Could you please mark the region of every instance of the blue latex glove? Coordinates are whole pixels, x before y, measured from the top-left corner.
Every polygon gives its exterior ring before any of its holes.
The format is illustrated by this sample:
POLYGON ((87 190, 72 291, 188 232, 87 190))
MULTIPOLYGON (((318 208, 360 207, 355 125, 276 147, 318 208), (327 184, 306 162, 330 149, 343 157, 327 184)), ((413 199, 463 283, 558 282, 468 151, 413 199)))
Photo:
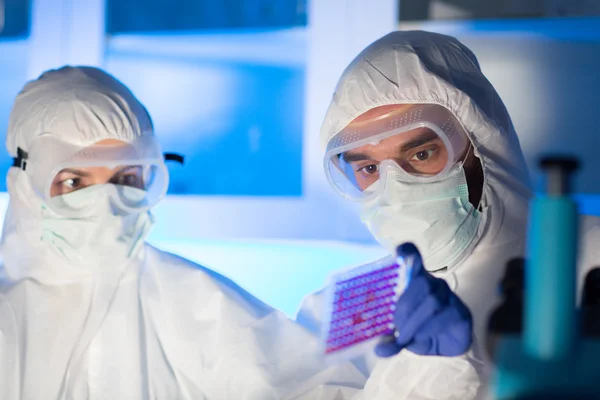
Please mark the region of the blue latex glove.
POLYGON ((415 255, 410 283, 398 300, 394 320, 397 331, 396 336, 385 337, 376 347, 375 352, 379 357, 388 357, 396 354, 405 348, 414 353, 422 355, 457 356, 467 352, 473 340, 472 327, 472 317, 468 308, 451 290, 444 280, 433 276, 425 270, 420 254, 414 244, 406 243, 397 248, 398 256, 404 256, 415 255))

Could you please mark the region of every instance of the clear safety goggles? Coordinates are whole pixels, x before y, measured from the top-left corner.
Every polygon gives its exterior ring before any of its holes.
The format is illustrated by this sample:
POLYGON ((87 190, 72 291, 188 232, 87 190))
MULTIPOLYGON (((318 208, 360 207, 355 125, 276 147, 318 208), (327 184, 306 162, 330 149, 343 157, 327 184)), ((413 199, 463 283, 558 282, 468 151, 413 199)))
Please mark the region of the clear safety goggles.
POLYGON ((468 138, 458 121, 447 109, 439 105, 429 104, 402 105, 376 117, 358 122, 353 121, 331 139, 327 147, 324 162, 324 167, 327 178, 332 187, 345 198, 355 201, 365 201, 379 193, 385 186, 384 171, 393 171, 395 179, 410 182, 430 182, 442 179, 457 163, 462 161, 470 143, 468 138))
POLYGON ((118 141, 102 142, 86 146, 75 145, 58 139, 50 135, 41 135, 31 145, 28 152, 18 149, 18 156, 14 161, 13 166, 21 168, 26 172, 35 191, 49 208, 61 215, 69 217, 83 217, 93 212, 85 203, 71 202, 69 194, 98 185, 110 185, 111 203, 121 211, 127 213, 136 213, 144 211, 154 206, 165 196, 168 187, 169 177, 165 162, 165 158, 182 162, 183 158, 177 155, 163 155, 155 136, 140 137, 131 142, 122 142, 118 141))

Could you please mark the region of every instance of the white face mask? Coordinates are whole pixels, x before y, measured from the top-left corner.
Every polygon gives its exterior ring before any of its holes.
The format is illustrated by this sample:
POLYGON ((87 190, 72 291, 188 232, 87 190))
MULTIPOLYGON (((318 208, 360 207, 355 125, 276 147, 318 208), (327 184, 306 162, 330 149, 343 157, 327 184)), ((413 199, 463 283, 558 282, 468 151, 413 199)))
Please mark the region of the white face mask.
POLYGON ((446 267, 451 268, 461 261, 477 233, 481 215, 468 199, 468 191, 466 179, 462 165, 456 165, 443 180, 432 182, 404 182, 399 179, 392 167, 382 175, 386 186, 379 196, 363 204, 361 218, 377 240, 394 254, 398 245, 407 242, 413 242, 422 254, 425 267, 432 272, 446 267))
MULTIPOLYGON (((143 243, 154 223, 151 213, 147 211, 139 214, 127 214, 119 213, 111 203, 110 197, 111 185, 96 185, 63 195, 65 203, 76 205, 83 204, 87 207, 92 207, 94 211, 92 216, 83 218, 69 218, 61 216, 53 212, 44 205, 42 209, 42 240, 50 244, 59 254, 75 264, 88 267, 119 266, 135 256, 143 243)), ((130 191, 132 196, 139 195, 144 195, 140 189, 127 187, 122 189, 130 191)))

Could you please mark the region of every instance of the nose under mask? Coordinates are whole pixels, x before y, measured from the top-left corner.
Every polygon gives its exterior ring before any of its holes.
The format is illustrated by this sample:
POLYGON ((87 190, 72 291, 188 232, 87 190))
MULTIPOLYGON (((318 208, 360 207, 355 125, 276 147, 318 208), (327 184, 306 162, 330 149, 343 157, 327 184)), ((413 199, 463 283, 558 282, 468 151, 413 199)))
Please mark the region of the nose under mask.
MULTIPOLYGON (((74 264, 84 267, 115 267, 125 263, 137 254, 154 224, 154 219, 149 211, 133 214, 128 214, 120 211, 115 205, 110 193, 114 192, 112 185, 96 185, 61 196, 65 204, 70 204, 77 208, 84 207, 91 207, 86 217, 75 218, 62 216, 49 209, 46 205, 42 205, 42 241, 50 245, 58 254, 74 264)), ((144 196, 144 191, 132 187, 120 188, 127 191, 131 198, 144 196)))
POLYGON ((466 177, 461 164, 457 164, 442 180, 431 182, 406 182, 401 179, 403 175, 390 166, 383 174, 384 187, 377 196, 364 203, 362 207, 361 219, 376 239, 391 252, 395 254, 396 247, 405 242, 412 242, 417 246, 423 257, 425 267, 432 272, 446 267, 451 268, 462 260, 476 237, 481 218, 479 211, 470 203, 466 177))

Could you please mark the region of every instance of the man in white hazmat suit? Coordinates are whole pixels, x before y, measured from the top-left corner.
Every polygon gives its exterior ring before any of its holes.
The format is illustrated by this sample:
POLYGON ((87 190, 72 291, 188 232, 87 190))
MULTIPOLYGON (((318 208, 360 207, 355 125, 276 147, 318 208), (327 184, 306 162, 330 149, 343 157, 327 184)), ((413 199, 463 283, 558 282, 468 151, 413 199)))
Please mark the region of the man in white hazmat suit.
POLYGON ((364 376, 350 364, 326 370, 319 359, 315 339, 308 331, 262 303, 220 275, 143 243, 154 219, 148 210, 165 195, 168 176, 147 111, 121 83, 99 69, 66 67, 43 74, 39 79, 27 84, 17 98, 11 114, 6 144, 16 161, 7 178, 10 201, 1 242, 0 293, 0 398, 4 400, 29 399, 253 399, 260 400, 289 398, 330 399, 354 393, 364 385, 364 376))
MULTIPOLYGON (((532 195, 530 180, 517 135, 505 106, 493 87, 483 74, 473 53, 456 39, 443 35, 419 31, 392 32, 369 46, 354 59, 341 76, 321 129, 321 143, 325 150, 324 167, 328 180, 337 193, 360 204, 361 218, 376 239, 391 251, 402 242, 414 242, 422 254, 424 267, 434 275, 447 281, 450 287, 468 306, 474 318, 475 343, 466 355, 448 358, 423 356, 428 352, 401 351, 397 356, 384 359, 368 356, 354 362, 370 377, 363 393, 364 398, 415 399, 473 399, 480 395, 488 370, 482 348, 488 316, 498 301, 498 284, 509 260, 524 255, 528 202, 532 195)), ((298 314, 298 321, 314 331, 319 331, 323 294, 319 293, 306 299, 298 314)), ((397 327, 402 332, 402 321, 397 321, 397 327)))

